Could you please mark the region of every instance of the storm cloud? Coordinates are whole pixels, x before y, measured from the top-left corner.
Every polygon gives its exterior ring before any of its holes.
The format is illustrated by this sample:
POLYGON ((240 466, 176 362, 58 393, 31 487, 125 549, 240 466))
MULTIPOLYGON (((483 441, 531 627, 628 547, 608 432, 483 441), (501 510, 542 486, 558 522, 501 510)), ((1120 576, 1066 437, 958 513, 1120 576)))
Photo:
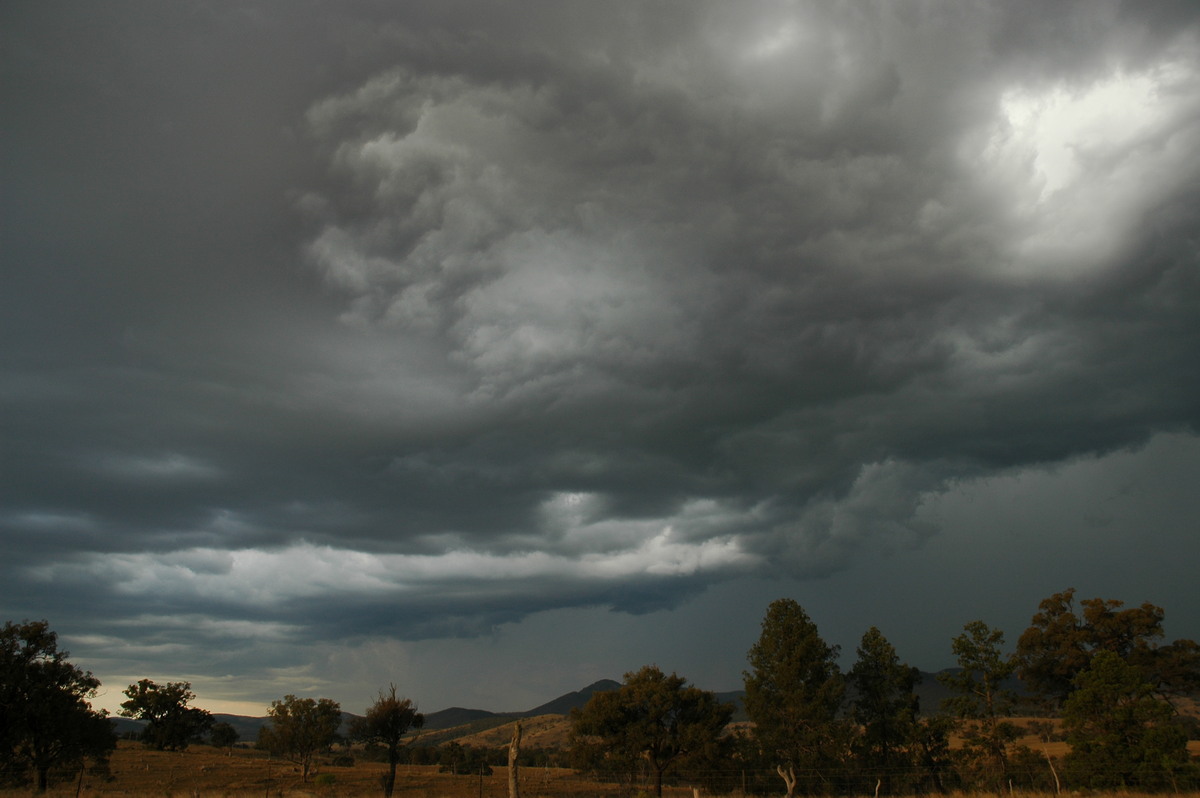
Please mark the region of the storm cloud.
MULTIPOLYGON (((47 617, 113 673, 191 667, 196 675, 244 674, 242 687, 208 685, 215 697, 271 699, 303 646, 363 652, 420 640, 469 640, 550 612, 616 609, 635 618, 685 608, 709 591, 747 579, 830 580, 887 553, 926 551, 966 495, 1085 465, 1177 457, 1193 470, 1200 402, 1200 290, 1196 233, 1200 222, 1200 17, 1185 3, 493 3, 8 3, 2 13, 4 225, 2 313, 3 605, 11 617, 47 617)), ((1166 552, 1194 536, 1166 507, 1135 523, 1164 530, 1166 552)), ((1046 594, 1022 595, 1024 613, 1046 594)))

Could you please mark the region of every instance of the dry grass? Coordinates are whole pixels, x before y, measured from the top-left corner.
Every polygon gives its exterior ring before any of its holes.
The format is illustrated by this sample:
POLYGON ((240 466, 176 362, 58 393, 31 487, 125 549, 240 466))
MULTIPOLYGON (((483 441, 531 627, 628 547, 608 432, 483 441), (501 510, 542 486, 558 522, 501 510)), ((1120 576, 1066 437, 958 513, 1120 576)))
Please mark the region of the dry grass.
MULTIPOLYGON (((83 796, 155 796, 159 798, 238 798, 253 796, 264 798, 332 798, 336 796, 381 796, 380 778, 387 768, 384 764, 359 760, 352 768, 320 764, 313 779, 304 784, 297 767, 285 761, 269 759, 265 753, 247 749, 235 750, 232 755, 206 746, 196 746, 184 752, 149 751, 137 743, 122 741, 111 759, 111 780, 85 775, 82 787, 75 781, 53 785, 47 796, 83 796)), ((437 766, 402 766, 397 774, 396 798, 507 798, 507 768, 495 766, 493 776, 458 776, 438 772, 437 766)), ((521 798, 630 798, 637 790, 621 785, 593 781, 569 769, 525 767, 521 771, 521 798)), ((664 788, 667 798, 694 798, 691 788, 664 788)), ((29 790, 0 791, 0 798, 33 795, 29 790)), ((1065 743, 1049 743, 1051 755, 1065 753, 1065 743)), ((1050 794, 1021 792, 1019 798, 1056 798, 1050 794)), ((989 798, 978 794, 952 793, 953 798, 989 798)), ((1022 740, 1039 751, 1042 744, 1031 736, 1022 740)), ((1121 798, 1141 798, 1138 793, 1120 792, 1121 798)), ((1200 798, 1199 792, 1182 793, 1189 798, 1200 798)), ((553 724, 547 724, 546 733, 553 734, 553 724)), ((1089 792, 1090 798, 1102 795, 1089 792)), ((499 728, 496 733, 507 738, 499 728)))
MULTIPOLYGON (((562 748, 567 744, 570 728, 570 720, 567 716, 550 714, 521 719, 522 731, 522 745, 526 748, 562 748)), ((515 721, 479 733, 463 736, 456 739, 458 743, 477 747, 492 748, 507 746, 512 737, 515 721)))
MULTIPOLYGON (((195 746, 183 752, 162 752, 144 749, 140 744, 122 741, 110 761, 111 780, 104 780, 85 774, 80 796, 158 796, 162 798, 240 798, 253 795, 262 798, 328 798, 334 796, 381 796, 380 777, 387 771, 384 764, 359 760, 352 768, 320 764, 308 783, 303 782, 298 767, 278 759, 269 759, 264 752, 240 749, 230 754, 205 746, 195 746)), ((493 775, 481 777, 438 773, 438 766, 401 766, 397 773, 396 798, 507 798, 507 768, 495 766, 493 775)), ((589 781, 566 768, 522 768, 521 773, 522 798, 558 798, 576 796, 592 798, 621 795, 620 786, 589 781)), ((52 786, 47 796, 75 796, 79 785, 73 781, 52 786)), ((30 790, 0 791, 0 796, 30 796, 30 790)), ((691 790, 671 790, 671 798, 692 798, 691 790)))

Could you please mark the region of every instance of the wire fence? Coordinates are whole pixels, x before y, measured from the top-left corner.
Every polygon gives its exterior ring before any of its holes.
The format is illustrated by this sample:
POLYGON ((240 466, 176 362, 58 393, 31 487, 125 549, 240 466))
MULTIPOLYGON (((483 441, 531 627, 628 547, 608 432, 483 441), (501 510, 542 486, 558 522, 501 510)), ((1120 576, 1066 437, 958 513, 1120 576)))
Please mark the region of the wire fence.
MULTIPOLYGON (((804 795, 927 795, 966 792, 1049 794, 1109 789, 1149 792, 1200 792, 1200 762, 1194 761, 1180 765, 1142 763, 1136 767, 1075 767, 1064 773, 1060 762, 1057 767, 1044 766, 1040 769, 1018 766, 1005 771, 982 773, 953 765, 936 769, 909 766, 884 768, 842 767, 795 769, 788 774, 794 781, 794 793, 804 795)), ((784 791, 784 780, 776 770, 756 768, 719 768, 715 769, 688 769, 665 774, 662 782, 667 786, 693 788, 712 795, 778 795, 784 791)), ((579 771, 575 778, 625 786, 633 793, 653 790, 655 775, 646 769, 633 770, 579 771)))

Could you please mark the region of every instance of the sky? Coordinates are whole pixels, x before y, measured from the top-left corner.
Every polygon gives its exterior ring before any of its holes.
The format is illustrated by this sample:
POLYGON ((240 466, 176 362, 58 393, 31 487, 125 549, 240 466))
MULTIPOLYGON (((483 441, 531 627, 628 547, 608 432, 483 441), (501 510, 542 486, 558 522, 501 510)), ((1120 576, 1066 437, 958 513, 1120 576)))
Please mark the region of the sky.
POLYGON ((793 2, 789 0, 440 0, 433 2, 279 0, 7 0, 0 9, 0 620, 47 619, 74 661, 104 682, 98 704, 114 710, 136 680, 190 681, 202 708, 258 715, 283 694, 332 698, 359 712, 390 682, 427 712, 453 706, 518 711, 652 662, 709 690, 736 690, 769 602, 797 599, 850 665, 862 633, 876 625, 909 663, 930 671, 953 665, 949 640, 976 618, 1005 631, 1011 646, 1045 597, 1062 590, 1165 608, 1167 638, 1200 638, 1200 157, 1200 11, 1191 0, 793 2))

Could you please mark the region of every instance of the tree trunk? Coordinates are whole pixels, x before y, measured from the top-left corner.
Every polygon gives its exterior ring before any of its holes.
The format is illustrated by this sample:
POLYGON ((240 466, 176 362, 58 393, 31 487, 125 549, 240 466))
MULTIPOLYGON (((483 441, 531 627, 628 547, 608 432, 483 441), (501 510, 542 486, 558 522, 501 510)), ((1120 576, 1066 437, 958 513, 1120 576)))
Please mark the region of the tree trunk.
POLYGON ((786 788, 786 798, 793 798, 797 781, 794 769, 790 765, 786 770, 780 764, 777 768, 777 772, 784 781, 786 788))
POLYGON ((1046 759, 1055 782, 1055 795, 1061 795, 1061 786, 1059 778, 1050 755, 1047 748, 1043 744, 1043 752, 1046 759))
POLYGON ((509 798, 519 798, 519 781, 518 760, 522 731, 520 720, 515 725, 513 735, 508 748, 508 778, 509 798))
POLYGON ((393 795, 399 756, 397 750, 389 751, 389 769, 384 784, 384 792, 385 798, 389 798, 393 795))

